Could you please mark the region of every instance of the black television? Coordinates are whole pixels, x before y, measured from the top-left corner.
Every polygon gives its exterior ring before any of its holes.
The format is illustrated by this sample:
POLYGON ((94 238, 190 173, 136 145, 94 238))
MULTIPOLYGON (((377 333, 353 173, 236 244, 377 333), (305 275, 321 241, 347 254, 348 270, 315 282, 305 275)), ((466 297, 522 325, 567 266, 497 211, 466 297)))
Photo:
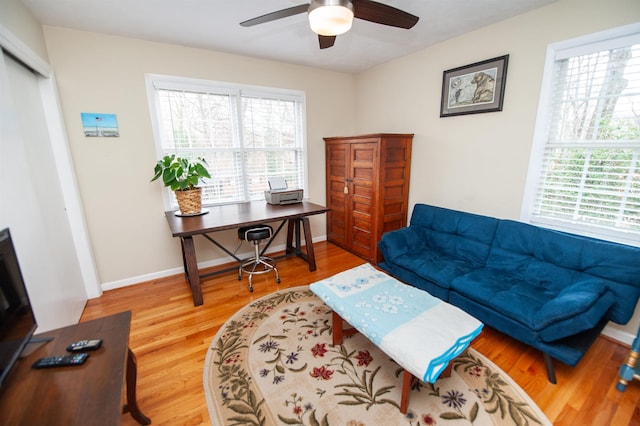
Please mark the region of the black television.
POLYGON ((25 285, 9 229, 0 230, 0 390, 12 368, 17 361, 21 353, 29 341, 37 326, 25 285))

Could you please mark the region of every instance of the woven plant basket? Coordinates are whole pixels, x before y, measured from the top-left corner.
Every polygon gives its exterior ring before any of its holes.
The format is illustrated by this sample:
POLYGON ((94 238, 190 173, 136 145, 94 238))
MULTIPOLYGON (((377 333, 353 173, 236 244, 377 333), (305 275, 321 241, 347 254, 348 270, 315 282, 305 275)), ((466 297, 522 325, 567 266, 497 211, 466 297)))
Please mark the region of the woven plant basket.
POLYGON ((179 190, 175 192, 180 211, 183 215, 196 214, 200 213, 202 204, 201 200, 201 196, 202 188, 194 188, 196 189, 181 191, 179 190))

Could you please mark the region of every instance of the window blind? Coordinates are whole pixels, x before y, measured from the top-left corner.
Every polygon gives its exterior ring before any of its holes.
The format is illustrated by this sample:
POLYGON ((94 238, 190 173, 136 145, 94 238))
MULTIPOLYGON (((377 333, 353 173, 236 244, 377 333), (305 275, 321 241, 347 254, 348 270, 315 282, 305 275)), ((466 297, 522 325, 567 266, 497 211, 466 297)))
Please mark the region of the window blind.
POLYGON ((284 177, 290 188, 305 188, 304 95, 226 86, 220 87, 186 83, 181 86, 179 81, 172 80, 165 83, 156 80, 153 84, 156 100, 162 155, 170 154, 190 158, 205 157, 212 178, 203 185, 203 204, 208 205, 259 200, 264 200, 264 190, 269 189, 268 179, 272 177, 284 177))
POLYGON ((635 37, 635 44, 612 41, 609 48, 601 43, 593 45, 591 51, 583 46, 578 54, 572 56, 559 51, 554 62, 550 105, 546 119, 546 138, 531 221, 571 224, 578 227, 597 228, 596 233, 618 232, 640 234, 640 45, 635 37))

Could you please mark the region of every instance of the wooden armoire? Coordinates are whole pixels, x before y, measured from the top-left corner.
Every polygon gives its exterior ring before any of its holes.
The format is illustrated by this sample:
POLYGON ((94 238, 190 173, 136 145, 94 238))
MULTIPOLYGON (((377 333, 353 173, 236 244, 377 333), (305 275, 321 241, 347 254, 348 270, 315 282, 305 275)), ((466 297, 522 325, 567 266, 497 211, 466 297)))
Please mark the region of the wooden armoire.
POLYGON ((408 196, 410 176, 411 154, 413 134, 397 134, 382 133, 357 136, 324 138, 326 145, 326 176, 327 206, 330 210, 327 215, 327 240, 346 249, 375 264, 382 260, 377 245, 383 233, 406 226, 408 213, 408 196))

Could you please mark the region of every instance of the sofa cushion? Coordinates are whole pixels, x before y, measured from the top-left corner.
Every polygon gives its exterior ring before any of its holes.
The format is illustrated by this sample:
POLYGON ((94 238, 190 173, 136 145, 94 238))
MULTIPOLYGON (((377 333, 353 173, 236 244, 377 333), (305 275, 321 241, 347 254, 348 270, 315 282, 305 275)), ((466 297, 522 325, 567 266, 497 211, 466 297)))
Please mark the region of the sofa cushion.
POLYGON ((432 249, 423 249, 410 252, 395 258, 394 263, 399 266, 412 272, 422 278, 432 282, 445 289, 450 289, 453 279, 477 268, 477 264, 463 259, 454 257, 432 249))
POLYGON ((559 292, 554 291, 503 272, 480 268, 454 280, 452 284, 452 289, 466 298, 489 308, 537 332, 542 340, 551 341, 582 332, 597 325, 615 301, 613 296, 601 280, 593 279, 586 279, 569 286, 559 292))
POLYGON ((488 255, 499 219, 422 204, 416 204, 411 217, 410 227, 418 229, 421 233, 427 247, 435 249, 440 253, 459 258, 479 264, 484 264, 488 255))
POLYGON ((405 227, 383 234, 383 235, 378 245, 386 262, 391 264, 395 262, 396 258, 405 254, 408 252, 418 252, 426 250, 426 242, 423 237, 422 233, 413 227, 405 227))
POLYGON ((538 332, 538 337, 541 342, 551 342, 581 333, 592 329, 604 321, 605 314, 615 301, 615 298, 611 292, 607 291, 596 299, 592 305, 585 304, 580 307, 587 309, 574 315, 550 324, 538 332))
MULTIPOLYGON (((586 279, 565 288, 558 294, 543 305, 540 308, 533 317, 533 327, 538 330, 546 327, 552 324, 575 316, 585 312, 595 304, 608 289, 601 280, 595 279, 586 279)), ((607 305, 606 309, 610 308, 607 305)))
POLYGON ((554 294, 534 284, 530 283, 510 274, 484 268, 486 269, 477 269, 453 280, 451 286, 453 291, 460 294, 466 298, 484 306, 491 308, 498 313, 524 325, 529 329, 533 329, 534 319, 537 312, 549 299, 553 298, 554 294))
POLYGON ((626 324, 633 316, 640 293, 640 275, 637 270, 640 263, 640 248, 576 235, 562 234, 574 241, 584 241, 582 251, 580 270, 592 276, 601 278, 611 293, 615 295, 615 302, 608 314, 609 319, 620 324, 626 324))
POLYGON ((489 268, 511 274, 518 279, 535 284, 556 294, 563 290, 566 286, 586 278, 598 277, 617 298, 607 315, 613 321, 623 324, 627 322, 633 314, 640 289, 640 277, 634 271, 634 265, 640 264, 640 250, 632 247, 546 229, 523 223, 507 220, 501 220, 497 227, 494 241, 485 266, 489 268))
POLYGON ((444 288, 430 280, 424 278, 416 274, 412 270, 401 267, 394 263, 386 262, 382 262, 377 265, 381 269, 388 272, 398 279, 408 284, 425 291, 436 297, 440 298, 441 300, 448 301, 450 295, 449 288, 444 288))
POLYGON ((554 294, 560 292, 568 282, 578 281, 580 273, 577 269, 576 261, 579 257, 580 248, 562 242, 552 241, 540 235, 539 228, 519 222, 504 220, 499 223, 491 250, 486 265, 489 268, 507 273, 519 279, 536 284, 540 287, 547 288, 554 294))

